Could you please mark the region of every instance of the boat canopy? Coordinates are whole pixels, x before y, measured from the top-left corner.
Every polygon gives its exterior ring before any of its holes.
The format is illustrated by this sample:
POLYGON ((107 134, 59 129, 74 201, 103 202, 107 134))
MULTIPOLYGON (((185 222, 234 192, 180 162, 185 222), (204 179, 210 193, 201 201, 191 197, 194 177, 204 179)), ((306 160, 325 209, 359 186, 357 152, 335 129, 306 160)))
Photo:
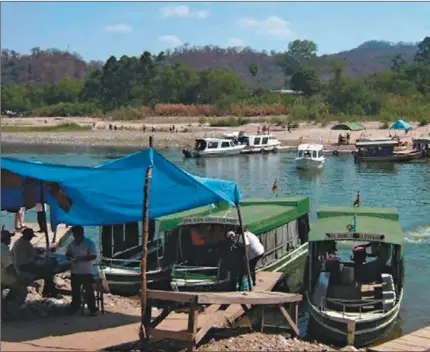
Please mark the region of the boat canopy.
POLYGON ((92 226, 120 224, 142 220, 143 190, 147 168, 152 165, 152 178, 150 186, 149 218, 152 219, 222 201, 226 202, 233 206, 240 201, 240 192, 235 182, 197 177, 179 168, 150 147, 144 150, 96 167, 78 167, 39 163, 11 158, 2 158, 2 192, 1 196, 2 210, 12 210, 24 206, 31 208, 35 202, 41 201, 41 181, 45 181, 44 194, 46 203, 50 206, 51 222, 54 227, 58 224, 92 226))
POLYGON ((312 224, 309 236, 309 242, 325 241, 330 239, 374 242, 384 242, 403 246, 404 240, 404 235, 399 222, 399 215, 396 209, 392 208, 376 208, 325 206, 320 209, 317 213, 318 220, 312 224), (355 231, 349 231, 349 227, 354 221, 355 216, 355 231))
POLYGON ((333 130, 340 130, 347 131, 345 130, 355 131, 359 131, 366 130, 366 128, 363 124, 356 122, 349 122, 345 123, 340 123, 335 125, 330 129, 333 130))
POLYGON ((374 147, 379 146, 394 147, 398 145, 399 145, 399 141, 394 139, 383 139, 373 140, 367 139, 365 140, 357 140, 355 145, 359 148, 374 147))
POLYGON ((298 146, 298 150, 317 150, 315 151, 323 150, 323 145, 319 144, 301 144, 298 146))
POLYGON ((411 141, 414 143, 418 143, 430 145, 430 136, 428 137, 422 137, 416 138, 411 141))
MULTIPOLYGON (((270 199, 247 199, 240 202, 241 213, 244 223, 248 226, 250 231, 258 235, 287 223, 309 213, 310 209, 309 197, 278 197, 270 199)), ((223 218, 230 220, 237 219, 237 211, 228 206, 225 202, 221 202, 215 207, 203 207, 193 210, 176 214, 172 214, 158 219, 160 231, 167 231, 173 229, 181 224, 186 219, 201 217, 206 217, 206 221, 208 217, 223 218)))
POLYGON ((390 129, 401 130, 409 131, 412 130, 412 126, 407 122, 403 120, 398 120, 392 124, 390 128, 390 129))

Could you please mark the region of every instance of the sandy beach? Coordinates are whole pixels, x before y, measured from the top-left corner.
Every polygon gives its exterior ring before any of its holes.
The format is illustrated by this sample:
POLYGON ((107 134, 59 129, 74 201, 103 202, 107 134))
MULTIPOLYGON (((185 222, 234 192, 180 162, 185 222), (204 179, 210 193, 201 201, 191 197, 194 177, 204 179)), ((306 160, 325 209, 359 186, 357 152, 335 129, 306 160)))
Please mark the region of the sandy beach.
MULTIPOLYGON (((149 135, 154 136, 155 146, 159 148, 172 147, 189 147, 194 145, 195 138, 204 137, 218 137, 227 132, 242 131, 255 134, 261 123, 253 122, 246 125, 235 127, 212 127, 207 124, 198 123, 198 118, 175 117, 149 118, 139 121, 108 121, 100 118, 80 117, 56 118, 2 118, 2 126, 52 126, 67 123, 74 123, 81 126, 87 126, 89 130, 77 131, 35 131, 1 132, 2 142, 30 144, 77 145, 92 147, 100 146, 111 147, 123 147, 142 148, 148 145, 149 135), (174 123, 176 132, 170 132, 169 129, 174 123), (116 126, 117 130, 109 129, 109 125, 116 126), (142 130, 146 125, 146 132, 142 130)), ((331 127, 337 123, 332 122, 327 124, 307 123, 300 123, 298 127, 293 129, 289 132, 280 126, 270 125, 270 132, 278 138, 283 144, 292 146, 300 144, 300 141, 323 143, 327 147, 336 143, 339 133, 345 135, 347 131, 331 131, 331 127)), ((351 144, 359 137, 384 138, 389 136, 389 129, 381 129, 382 122, 363 122, 367 131, 351 132, 351 144)), ((396 134, 404 141, 410 141, 414 137, 428 135, 430 130, 429 126, 419 127, 417 123, 413 123, 414 130, 406 135, 404 131, 392 131, 391 134, 396 134)))

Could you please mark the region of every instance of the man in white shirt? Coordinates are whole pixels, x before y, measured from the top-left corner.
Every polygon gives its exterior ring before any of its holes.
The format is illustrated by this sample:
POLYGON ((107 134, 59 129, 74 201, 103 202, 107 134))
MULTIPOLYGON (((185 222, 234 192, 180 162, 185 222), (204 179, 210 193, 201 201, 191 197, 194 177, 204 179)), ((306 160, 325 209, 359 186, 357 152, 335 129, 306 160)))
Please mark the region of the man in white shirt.
POLYGON ((74 238, 74 241, 68 246, 66 254, 67 258, 71 261, 71 276, 72 302, 70 308, 72 314, 79 310, 81 303, 81 287, 83 286, 85 293, 85 297, 90 311, 92 315, 96 315, 98 310, 95 305, 95 301, 93 285, 93 277, 94 269, 93 262, 97 257, 96 247, 93 241, 92 241, 84 235, 84 230, 82 226, 73 226, 71 230, 74 238))
POLYGON ((263 256, 265 249, 257 236, 249 231, 247 226, 244 226, 245 243, 248 256, 250 272, 254 287, 256 284, 256 274, 255 270, 258 262, 263 256))
POLYGON ((4 303, 1 310, 2 318, 11 318, 11 314, 21 306, 25 301, 28 292, 25 284, 21 282, 15 269, 12 258, 12 254, 9 249, 12 235, 9 231, 3 229, 1 232, 1 284, 4 288, 8 288, 9 292, 2 302, 4 303))

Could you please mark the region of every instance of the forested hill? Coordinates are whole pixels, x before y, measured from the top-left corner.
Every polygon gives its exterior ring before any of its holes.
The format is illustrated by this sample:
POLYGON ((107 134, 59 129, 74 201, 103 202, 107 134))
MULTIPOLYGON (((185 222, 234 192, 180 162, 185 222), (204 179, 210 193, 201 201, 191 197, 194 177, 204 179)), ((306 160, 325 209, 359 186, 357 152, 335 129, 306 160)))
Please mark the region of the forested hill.
MULTIPOLYGON (((215 68, 224 68, 238 73, 245 83, 269 89, 277 89, 283 86, 285 78, 281 68, 275 61, 280 53, 273 52, 257 51, 250 48, 244 48, 240 50, 236 48, 220 48, 215 46, 195 47, 189 47, 185 46, 166 53, 166 63, 183 63, 196 69, 215 68), (258 65, 258 74, 254 77, 248 73, 250 65, 258 65)), ((84 79, 92 70, 103 66, 103 62, 97 61, 85 62, 78 54, 66 52, 55 49, 42 50, 38 48, 33 48, 30 54, 20 54, 12 50, 2 50, 1 60, 2 78, 2 84, 16 83, 21 84, 29 84, 58 83, 65 74, 73 79, 84 79)), ((390 70, 393 58, 397 55, 401 54, 407 63, 412 62, 417 49, 416 44, 407 44, 401 43, 395 44, 379 41, 369 41, 351 50, 319 57, 315 69, 322 77, 327 70, 325 63, 335 60, 345 61, 345 71, 349 76, 363 77, 373 73, 390 70)))

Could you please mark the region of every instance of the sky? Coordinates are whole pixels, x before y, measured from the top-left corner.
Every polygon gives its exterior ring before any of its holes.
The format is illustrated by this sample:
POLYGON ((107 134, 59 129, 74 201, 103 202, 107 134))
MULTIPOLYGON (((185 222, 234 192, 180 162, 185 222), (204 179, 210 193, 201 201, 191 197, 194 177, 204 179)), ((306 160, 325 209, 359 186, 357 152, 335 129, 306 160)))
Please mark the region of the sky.
POLYGON ((383 40, 395 42, 418 42, 430 33, 430 3, 420 2, 7 2, 1 2, 1 48, 12 49, 20 53, 28 53, 31 48, 38 47, 42 49, 55 48, 79 53, 86 60, 105 60, 112 55, 119 57, 123 55, 139 55, 146 50, 155 53, 185 44, 201 46, 205 45, 232 46, 249 46, 258 50, 286 51, 289 42, 298 39, 313 40, 318 46, 318 54, 328 54, 351 49, 368 40, 383 40))

